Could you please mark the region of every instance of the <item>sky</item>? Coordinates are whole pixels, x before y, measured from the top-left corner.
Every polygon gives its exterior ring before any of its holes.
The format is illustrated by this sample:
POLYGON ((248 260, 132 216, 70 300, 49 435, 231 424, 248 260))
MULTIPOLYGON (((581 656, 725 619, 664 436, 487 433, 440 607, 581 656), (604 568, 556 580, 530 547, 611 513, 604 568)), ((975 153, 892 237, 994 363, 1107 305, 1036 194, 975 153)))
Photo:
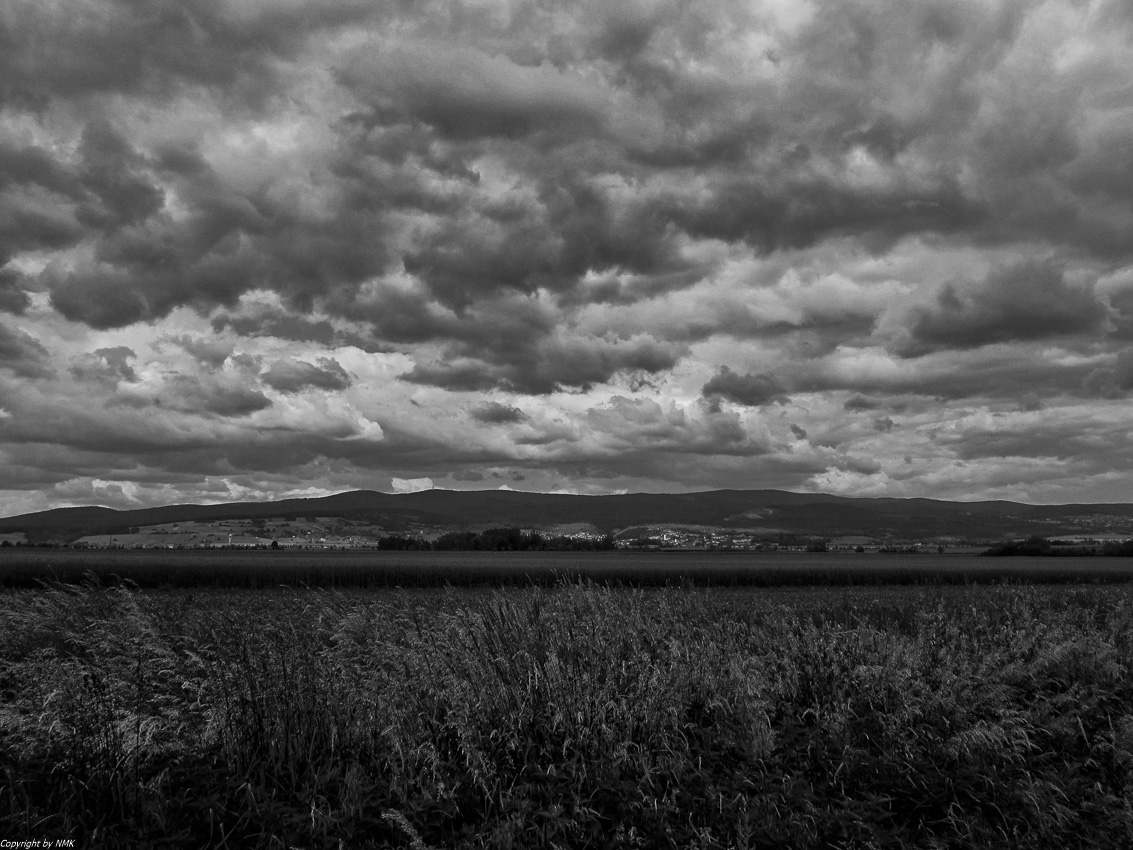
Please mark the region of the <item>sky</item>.
POLYGON ((346 490, 497 489, 588 494, 774 488, 845 495, 1017 500, 1036 503, 1131 501, 1133 481, 1133 6, 1125 0, 701 0, 689 2, 372 2, 368 0, 8 0, 0 5, 0 515, 89 503, 118 508, 323 495, 346 490))

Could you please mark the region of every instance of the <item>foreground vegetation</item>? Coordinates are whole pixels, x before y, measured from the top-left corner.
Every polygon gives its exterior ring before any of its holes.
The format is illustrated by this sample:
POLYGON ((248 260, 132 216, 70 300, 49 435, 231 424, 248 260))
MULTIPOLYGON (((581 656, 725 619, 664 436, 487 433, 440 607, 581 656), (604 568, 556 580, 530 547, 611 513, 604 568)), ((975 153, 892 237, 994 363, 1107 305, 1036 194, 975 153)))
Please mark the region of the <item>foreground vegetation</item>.
POLYGON ((920 848, 1133 846, 1133 594, 1128 587, 976 587, 755 590, 615 590, 585 584, 544 589, 376 592, 307 590, 162 592, 65 586, 0 595, 0 834, 8 839, 71 838, 86 848, 626 847, 719 848, 766 847, 920 848))

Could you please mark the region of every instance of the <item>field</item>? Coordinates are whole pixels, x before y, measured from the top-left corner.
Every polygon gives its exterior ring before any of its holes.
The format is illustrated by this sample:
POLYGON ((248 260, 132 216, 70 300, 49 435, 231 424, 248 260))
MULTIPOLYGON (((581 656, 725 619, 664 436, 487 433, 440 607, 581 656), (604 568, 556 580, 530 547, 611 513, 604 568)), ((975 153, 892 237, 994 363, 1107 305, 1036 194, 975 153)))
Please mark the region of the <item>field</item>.
POLYGON ((1133 846, 1133 586, 970 585, 753 588, 614 588, 584 582, 492 589, 167 589, 60 585, 0 593, 0 839, 71 839, 83 848, 498 848, 571 847, 1020 848, 1133 846))
POLYGON ((0 588, 37 587, 44 582, 81 582, 92 577, 105 584, 124 580, 144 588, 247 587, 299 586, 340 588, 553 586, 565 580, 645 587, 669 585, 775 587, 783 586, 1001 583, 1031 581, 1047 583, 1126 582, 1133 580, 1133 560, 1126 558, 1078 557, 1032 557, 990 558, 969 554, 917 554, 681 551, 547 552, 432 552, 207 550, 203 551, 87 550, 12 547, 0 549, 0 588))

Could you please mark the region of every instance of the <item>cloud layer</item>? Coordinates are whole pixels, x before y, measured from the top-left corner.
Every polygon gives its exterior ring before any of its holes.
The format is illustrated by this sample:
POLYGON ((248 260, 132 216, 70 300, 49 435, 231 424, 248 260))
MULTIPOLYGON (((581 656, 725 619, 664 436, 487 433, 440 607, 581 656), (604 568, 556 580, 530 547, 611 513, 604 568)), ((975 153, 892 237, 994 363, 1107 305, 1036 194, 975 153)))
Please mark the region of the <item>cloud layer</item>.
POLYGON ((805 2, 499 2, 376 4, 354 0, 189 0, 132 5, 113 0, 13 0, 0 9, 0 449, 4 513, 86 501, 124 505, 430 486, 613 492, 721 487, 778 487, 846 493, 1051 501, 1126 500, 1132 482, 1124 424, 1133 382, 1133 15, 1123 0, 809 0, 805 2))

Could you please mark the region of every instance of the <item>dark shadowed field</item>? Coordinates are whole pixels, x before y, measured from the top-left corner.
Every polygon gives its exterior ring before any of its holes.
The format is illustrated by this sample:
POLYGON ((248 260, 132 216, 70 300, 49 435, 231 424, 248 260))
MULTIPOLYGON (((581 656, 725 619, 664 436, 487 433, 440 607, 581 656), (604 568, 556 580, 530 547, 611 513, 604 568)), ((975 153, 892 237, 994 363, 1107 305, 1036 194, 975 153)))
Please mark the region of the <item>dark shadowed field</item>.
POLYGON ((43 581, 81 582, 92 577, 105 584, 124 580, 142 587, 271 587, 279 585, 325 587, 551 586, 567 579, 634 586, 694 585, 701 586, 740 586, 997 583, 1034 580, 1045 583, 1124 582, 1133 579, 1133 558, 1041 557, 989 558, 971 554, 918 554, 682 551, 548 552, 434 552, 210 550, 90 550, 13 548, 0 550, 0 587, 34 587, 43 581))
MULTIPOLYGON (((840 848, 1133 847, 1133 589, 1125 585, 893 585, 757 588, 634 588, 561 581, 548 587, 372 589, 142 589, 58 585, 0 593, 0 835, 10 840, 69 838, 86 848, 532 848, 840 848)), ((520 563, 461 558, 447 568, 520 570, 520 563)), ((839 559, 802 557, 785 570, 831 570, 839 559)), ((909 571, 950 564, 946 557, 873 568, 909 571)))

